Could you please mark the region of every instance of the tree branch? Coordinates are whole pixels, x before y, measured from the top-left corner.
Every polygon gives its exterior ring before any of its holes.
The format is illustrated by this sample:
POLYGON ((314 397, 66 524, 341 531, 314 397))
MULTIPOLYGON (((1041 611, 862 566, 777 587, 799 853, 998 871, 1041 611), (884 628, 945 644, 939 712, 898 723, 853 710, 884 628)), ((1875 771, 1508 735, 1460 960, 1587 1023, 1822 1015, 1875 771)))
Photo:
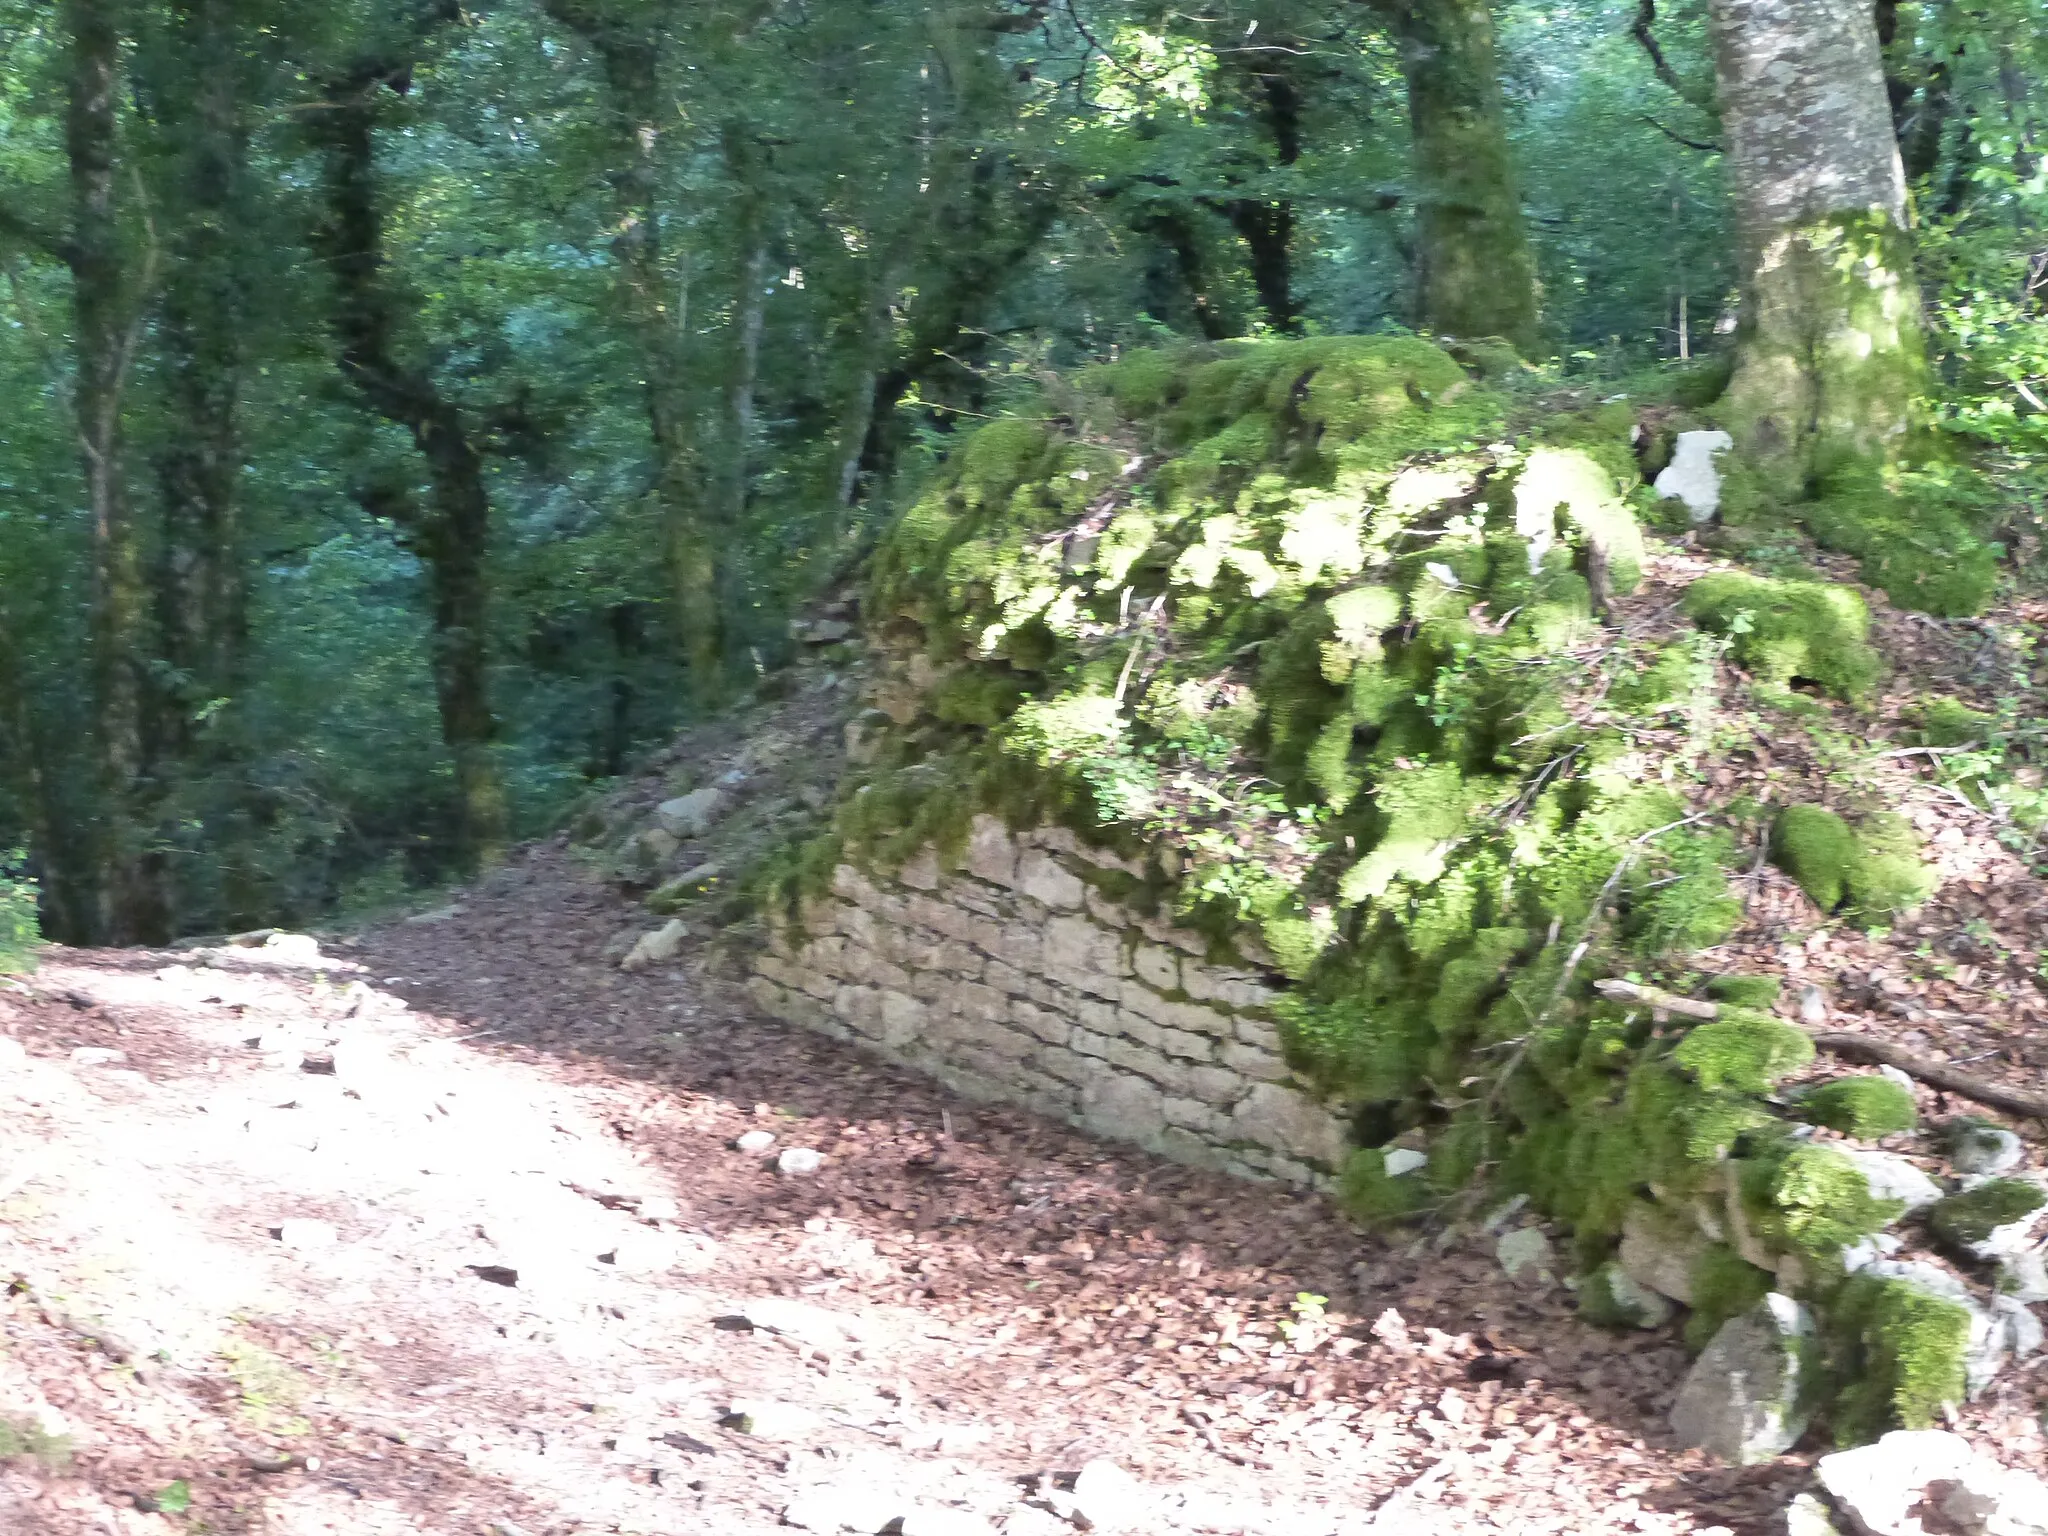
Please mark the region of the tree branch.
POLYGON ((1658 79, 1683 100, 1704 111, 1713 111, 1713 104, 1706 94, 1686 82, 1669 62, 1654 35, 1653 28, 1656 19, 1655 0, 1640 0, 1631 28, 1631 34, 1647 56, 1658 79))
POLYGON ((1639 114, 1640 120, 1659 131, 1663 135, 1682 146, 1703 152, 1724 153, 1724 146, 1717 142, 1696 140, 1681 134, 1670 128, 1649 114, 1639 114))

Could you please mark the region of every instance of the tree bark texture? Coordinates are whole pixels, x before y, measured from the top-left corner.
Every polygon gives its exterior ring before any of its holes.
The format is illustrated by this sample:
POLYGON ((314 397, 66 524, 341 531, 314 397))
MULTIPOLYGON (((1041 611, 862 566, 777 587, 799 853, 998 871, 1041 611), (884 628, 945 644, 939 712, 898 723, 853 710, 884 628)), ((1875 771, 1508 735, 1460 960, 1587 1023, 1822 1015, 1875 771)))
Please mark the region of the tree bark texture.
POLYGON ((1487 0, 1387 0, 1384 6, 1402 59, 1412 126, 1417 223, 1417 305, 1420 321, 1429 330, 1466 337, 1498 336, 1529 353, 1538 341, 1538 307, 1534 261, 1527 240, 1507 134, 1505 110, 1497 72, 1493 20, 1487 0))
POLYGON ((430 493, 423 506, 408 493, 386 496, 381 507, 395 519, 405 544, 427 567, 432 600, 432 662, 443 740, 454 767, 458 801, 457 858, 466 869, 488 866, 501 858, 508 836, 507 803, 493 748, 497 732, 488 686, 488 554, 490 509, 484 466, 459 407, 440 391, 427 369, 401 361, 395 344, 404 304, 387 271, 375 149, 378 97, 384 90, 407 88, 410 60, 366 60, 330 85, 322 111, 312 116, 312 132, 324 152, 325 213, 316 238, 333 276, 340 371, 372 409, 409 432, 428 469, 430 493))
POLYGON ((1908 441, 1926 380, 1924 335, 1906 225, 1906 188, 1872 11, 1866 0, 1711 0, 1710 18, 1745 278, 1736 370, 1721 411, 1769 491, 1796 500, 1842 469, 1895 455, 1908 441))

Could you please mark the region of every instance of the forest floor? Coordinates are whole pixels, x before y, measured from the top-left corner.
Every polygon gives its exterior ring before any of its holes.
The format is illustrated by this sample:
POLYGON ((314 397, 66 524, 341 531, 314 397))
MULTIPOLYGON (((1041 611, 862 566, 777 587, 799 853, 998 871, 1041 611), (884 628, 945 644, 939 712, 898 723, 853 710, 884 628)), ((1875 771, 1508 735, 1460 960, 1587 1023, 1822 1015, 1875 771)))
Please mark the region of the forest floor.
MULTIPOLYGON (((532 848, 449 907, 340 938, 152 953, 51 950, 29 983, 0 996, 0 1365, 0 1531, 66 1536, 84 1532, 548 1536, 902 1528, 906 1536, 1052 1536, 1082 1528, 1169 1532, 1776 1532, 1810 1456, 1733 1469, 1673 1446, 1663 1419, 1687 1362, 1670 1331, 1619 1336, 1580 1323, 1563 1285, 1510 1283, 1480 1222, 1389 1240, 1361 1237, 1320 1200, 1179 1167, 1013 1110, 988 1107, 751 1012, 730 965, 748 930, 703 931, 672 963, 631 975, 616 966, 621 937, 653 924, 560 838, 532 848), (786 1149, 821 1152, 815 1173, 777 1171, 786 1149)), ((829 773, 847 680, 813 674, 797 698, 686 740, 635 793, 652 804, 683 775, 755 774, 759 829, 790 807, 790 775, 829 773)), ((1917 937, 1899 935, 1891 959, 1776 940, 1760 927, 1757 950, 1780 969, 1856 976, 1854 1016, 1940 1046, 1944 1029, 2005 1029, 1951 995, 1958 972, 1901 986, 1917 937)), ((2017 1465, 2042 1463, 2038 1360, 1963 1412, 1959 1428, 2017 1465)), ((1982 902, 2025 895, 1978 874, 1982 902)), ((2007 1070, 2030 1074, 2013 1035, 2007 1070)))

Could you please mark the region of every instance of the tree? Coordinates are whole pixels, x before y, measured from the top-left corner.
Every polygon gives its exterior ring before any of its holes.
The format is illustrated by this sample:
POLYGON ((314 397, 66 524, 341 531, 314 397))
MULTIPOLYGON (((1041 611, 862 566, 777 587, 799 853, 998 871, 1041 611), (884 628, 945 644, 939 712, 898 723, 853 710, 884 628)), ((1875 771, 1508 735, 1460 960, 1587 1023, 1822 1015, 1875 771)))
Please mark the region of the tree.
POLYGON ((1431 330, 1466 337, 1500 336, 1530 354, 1539 342, 1534 259, 1527 241, 1500 85, 1490 0, 1377 0, 1397 43, 1406 84, 1413 141, 1417 309, 1420 322, 1431 330))
POLYGON ((1906 188, 1871 7, 1860 0, 1712 0, 1710 13, 1743 270, 1743 309, 1734 376, 1720 409, 1769 490, 1796 501, 1852 467, 1897 456, 1907 446, 1928 382, 1921 310, 1906 219, 1906 188))

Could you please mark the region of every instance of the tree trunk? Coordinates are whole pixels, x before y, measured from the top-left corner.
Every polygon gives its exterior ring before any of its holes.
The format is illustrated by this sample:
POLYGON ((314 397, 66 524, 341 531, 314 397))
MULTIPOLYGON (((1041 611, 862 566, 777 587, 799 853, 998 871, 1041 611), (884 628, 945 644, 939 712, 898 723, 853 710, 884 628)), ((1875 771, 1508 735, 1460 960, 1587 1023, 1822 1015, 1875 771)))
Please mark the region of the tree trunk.
POLYGON ((96 893, 91 936, 103 942, 155 941, 168 937, 160 858, 137 807, 145 786, 144 698, 146 601, 140 546, 126 486, 121 406, 135 341, 117 204, 121 20, 116 0, 66 0, 62 15, 70 42, 65 142, 70 184, 70 233, 65 250, 73 291, 76 425, 92 547, 91 629, 97 826, 96 893))
POLYGON ((489 503, 482 462, 457 404, 443 395, 426 369, 402 364, 393 349, 403 310, 387 276, 373 136, 380 92, 409 88, 410 59, 365 60, 329 86, 321 113, 310 115, 310 130, 324 151, 325 216, 315 236, 334 278, 340 371, 373 410, 409 431, 428 468, 431 492, 423 507, 407 492, 388 495, 383 502, 409 547, 427 566, 433 603, 432 661, 443 740, 453 764, 457 793, 456 857, 464 869, 487 867, 501 858, 508 835, 508 808, 493 749, 497 730, 488 689, 488 577, 489 503))
POLYGON ((1736 369, 1720 410, 1768 491, 1785 500, 1802 499, 1832 473, 1894 456, 1908 441, 1927 378, 1921 314, 1905 220, 1906 189, 1869 0, 1711 0, 1710 19, 1745 277, 1736 369))
POLYGON ((1410 108, 1417 204, 1417 309, 1424 328, 1464 337, 1497 336, 1530 353, 1539 341, 1536 281, 1508 144, 1504 104, 1497 74, 1493 21, 1488 0, 1383 0, 1400 52, 1410 108))
POLYGON ((164 516, 154 585, 164 658, 184 682, 164 723, 164 751, 181 757, 193 749, 187 731, 198 706, 239 693, 248 622, 236 491, 242 462, 239 414, 248 290, 240 247, 248 139, 239 100, 237 41, 229 0, 186 0, 174 8, 169 65, 158 126, 173 147, 177 199, 166 285, 160 310, 162 366, 174 426, 155 459, 164 516))
MULTIPOLYGON (((1298 332, 1301 319, 1292 293, 1292 244, 1296 219, 1292 198, 1234 198, 1225 205, 1225 213, 1246 246, 1250 274, 1269 328, 1282 335, 1298 332)), ((1278 31, 1269 40, 1280 52, 1274 55, 1259 55, 1259 62, 1246 68, 1248 89, 1271 140, 1275 164, 1282 168, 1295 166, 1302 152, 1302 94, 1290 72, 1291 50, 1304 48, 1304 39, 1278 31)))

